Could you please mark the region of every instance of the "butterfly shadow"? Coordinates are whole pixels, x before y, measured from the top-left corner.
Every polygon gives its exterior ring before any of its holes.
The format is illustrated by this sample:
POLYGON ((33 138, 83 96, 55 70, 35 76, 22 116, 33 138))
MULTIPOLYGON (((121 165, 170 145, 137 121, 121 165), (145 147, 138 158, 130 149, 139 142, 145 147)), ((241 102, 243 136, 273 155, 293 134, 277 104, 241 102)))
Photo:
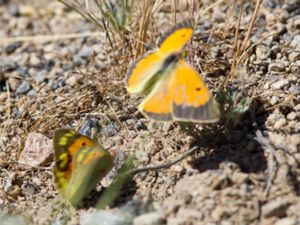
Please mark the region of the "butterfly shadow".
POLYGON ((256 139, 256 132, 258 129, 263 130, 264 123, 267 117, 265 113, 255 118, 255 126, 253 126, 253 121, 250 114, 261 104, 258 100, 252 103, 250 108, 240 119, 236 125, 228 124, 226 126, 226 122, 223 118, 218 124, 205 125, 200 128, 194 125, 181 126, 182 130, 195 139, 191 146, 199 146, 199 149, 203 149, 202 152, 197 153, 192 163, 193 168, 197 169, 201 172, 209 170, 215 170, 220 168, 220 164, 224 162, 230 162, 235 164, 240 168, 242 172, 249 173, 258 173, 267 169, 267 159, 265 158, 264 149, 256 139))

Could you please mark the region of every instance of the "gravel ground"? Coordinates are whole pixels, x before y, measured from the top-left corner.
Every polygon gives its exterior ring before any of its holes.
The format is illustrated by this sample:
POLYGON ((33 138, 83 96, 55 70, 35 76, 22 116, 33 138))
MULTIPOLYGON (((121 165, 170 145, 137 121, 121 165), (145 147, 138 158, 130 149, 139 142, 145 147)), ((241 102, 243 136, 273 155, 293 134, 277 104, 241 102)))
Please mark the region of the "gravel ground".
MULTIPOLYGON (((1 42, 7 37, 49 35, 53 36, 68 33, 99 32, 96 26, 58 2, 32 0, 30 4, 25 1, 0 1, 0 164, 0 217, 9 224, 100 224, 95 222, 101 220, 103 224, 164 224, 173 225, 196 224, 260 224, 293 225, 300 224, 300 167, 300 0, 263 0, 250 39, 250 48, 244 55, 245 63, 234 72, 230 70, 233 56, 234 26, 228 27, 228 34, 224 38, 224 30, 228 21, 229 4, 223 3, 215 6, 199 17, 194 43, 194 67, 204 72, 207 84, 222 105, 223 116, 218 124, 186 126, 176 123, 158 123, 143 117, 136 109, 141 99, 127 94, 125 87, 125 75, 131 59, 122 59, 122 48, 111 52, 103 31, 100 35, 77 38, 48 40, 42 38, 6 43, 1 42), (51 169, 53 164, 51 159, 46 169, 22 168, 17 162, 29 132, 39 132, 51 138, 53 131, 62 127, 72 127, 76 129, 91 127, 93 132, 100 132, 100 139, 106 148, 120 150, 137 157, 139 166, 155 165, 169 161, 179 156, 193 146, 198 146, 200 150, 172 167, 161 171, 138 174, 123 189, 120 196, 112 209, 99 211, 90 206, 101 193, 101 185, 97 187, 79 208, 75 209, 62 200, 55 186, 51 169), (219 86, 226 84, 222 92, 219 86), (225 83, 226 77, 231 78, 225 83)), ((157 38, 171 27, 172 12, 166 5, 156 12, 149 28, 149 43, 154 44, 157 38)), ((245 11, 242 17, 240 35, 245 35, 256 3, 249 1, 245 6, 245 11)), ((200 7, 211 5, 213 1, 203 0, 200 7)), ((179 19, 188 17, 186 11, 177 14, 179 19)))

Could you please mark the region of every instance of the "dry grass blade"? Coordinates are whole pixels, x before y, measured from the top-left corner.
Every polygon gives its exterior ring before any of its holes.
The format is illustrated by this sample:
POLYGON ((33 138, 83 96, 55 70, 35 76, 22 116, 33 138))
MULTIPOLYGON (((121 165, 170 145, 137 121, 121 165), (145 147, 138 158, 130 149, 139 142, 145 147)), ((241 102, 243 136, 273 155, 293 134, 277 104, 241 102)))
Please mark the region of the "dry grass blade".
POLYGON ((244 39, 243 43, 241 47, 241 52, 243 52, 247 46, 249 40, 251 35, 251 33, 253 29, 254 23, 257 17, 257 16, 261 2, 261 0, 257 0, 256 3, 255 9, 253 14, 248 28, 247 33, 244 39))
POLYGON ((139 30, 137 39, 140 40, 136 43, 135 47, 136 51, 135 59, 136 58, 144 52, 144 46, 145 45, 141 44, 146 42, 146 38, 148 27, 150 23, 152 12, 154 5, 151 1, 144 0, 143 3, 142 12, 143 12, 140 24, 139 25, 139 30))

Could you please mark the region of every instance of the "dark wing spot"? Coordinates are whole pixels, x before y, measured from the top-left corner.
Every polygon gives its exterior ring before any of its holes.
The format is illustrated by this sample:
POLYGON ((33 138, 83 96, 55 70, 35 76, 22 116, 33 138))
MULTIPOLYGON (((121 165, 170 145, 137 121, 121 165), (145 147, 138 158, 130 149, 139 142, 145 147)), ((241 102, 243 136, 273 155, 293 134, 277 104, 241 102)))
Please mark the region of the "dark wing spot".
POLYGON ((201 87, 196 87, 196 89, 197 93, 199 91, 201 91, 201 87))
POLYGON ((181 34, 182 38, 186 37, 186 34, 182 34, 182 36, 181 34))
POLYGON ((86 143, 84 142, 82 142, 81 146, 82 144, 82 147, 86 146, 86 143))

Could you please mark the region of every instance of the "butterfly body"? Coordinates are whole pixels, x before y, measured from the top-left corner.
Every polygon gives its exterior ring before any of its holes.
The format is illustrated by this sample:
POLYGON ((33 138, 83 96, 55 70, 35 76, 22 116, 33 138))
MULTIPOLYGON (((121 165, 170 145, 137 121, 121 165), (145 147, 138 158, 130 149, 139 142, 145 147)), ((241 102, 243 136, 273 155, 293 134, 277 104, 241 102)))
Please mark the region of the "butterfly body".
POLYGON ((179 24, 166 34, 161 43, 158 50, 150 52, 143 56, 131 65, 128 72, 127 79, 127 89, 129 93, 136 94, 144 94, 146 97, 139 106, 140 111, 149 117, 159 121, 167 121, 174 120, 181 121, 204 122, 216 122, 219 118, 219 110, 217 102, 213 98, 202 79, 200 75, 191 65, 184 61, 185 52, 182 50, 186 43, 191 39, 193 32, 193 21, 189 20, 179 24))
POLYGON ((54 176, 56 184, 63 197, 69 201, 74 205, 77 205, 97 184, 112 168, 113 164, 113 156, 97 142, 92 140, 88 137, 78 133, 73 130, 65 129, 61 129, 56 131, 55 131, 53 139, 55 154, 55 159, 54 176))

